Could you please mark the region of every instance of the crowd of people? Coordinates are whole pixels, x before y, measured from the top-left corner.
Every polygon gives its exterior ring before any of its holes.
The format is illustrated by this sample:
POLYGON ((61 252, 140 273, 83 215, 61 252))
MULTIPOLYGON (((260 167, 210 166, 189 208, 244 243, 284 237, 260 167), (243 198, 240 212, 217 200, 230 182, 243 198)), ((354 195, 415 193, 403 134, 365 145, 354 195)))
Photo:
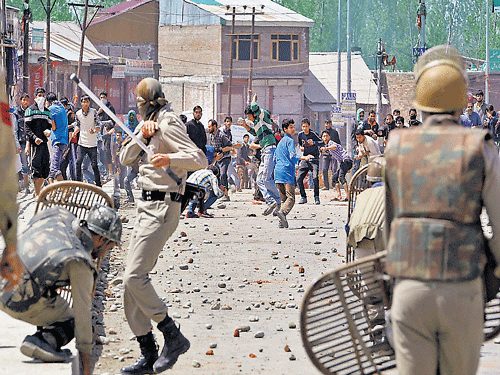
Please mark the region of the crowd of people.
MULTIPOLYGON (((94 183, 98 186, 117 175, 115 183, 126 190, 129 201, 134 201, 131 183, 137 175, 137 167, 121 168, 117 156, 123 140, 122 130, 102 109, 96 110, 90 106, 90 97, 84 94, 80 99, 80 108, 76 108, 66 97, 58 99, 56 93, 46 91, 41 87, 36 89, 33 102, 27 93, 21 94, 19 107, 12 111, 13 115, 15 141, 21 164, 22 188, 27 195, 31 193, 29 175, 33 181, 33 193, 36 198, 44 185, 63 180, 84 181, 94 183)), ((133 131, 138 124, 136 113, 132 110, 128 113, 126 124, 133 131)), ((114 108, 108 100, 107 92, 100 92, 100 100, 115 114, 114 108)))

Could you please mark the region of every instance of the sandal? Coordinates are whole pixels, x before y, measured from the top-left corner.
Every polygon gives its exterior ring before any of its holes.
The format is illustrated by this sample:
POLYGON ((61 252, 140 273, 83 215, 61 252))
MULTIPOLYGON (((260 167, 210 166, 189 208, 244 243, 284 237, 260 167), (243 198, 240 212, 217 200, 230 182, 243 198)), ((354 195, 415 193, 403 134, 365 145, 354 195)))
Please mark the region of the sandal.
POLYGON ((332 201, 339 201, 339 198, 335 197, 330 200, 332 201))

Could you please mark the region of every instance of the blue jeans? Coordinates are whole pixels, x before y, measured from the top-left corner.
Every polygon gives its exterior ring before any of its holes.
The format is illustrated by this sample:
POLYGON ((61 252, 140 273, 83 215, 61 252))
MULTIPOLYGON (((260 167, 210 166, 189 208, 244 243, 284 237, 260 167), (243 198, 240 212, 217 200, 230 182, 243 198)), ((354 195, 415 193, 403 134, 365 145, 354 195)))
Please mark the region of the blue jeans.
POLYGON ((124 181, 124 187, 130 202, 134 202, 134 198, 132 190, 131 183, 137 176, 138 174, 133 167, 123 167, 121 168, 126 168, 128 169, 128 173, 124 181))
POLYGON ((55 179, 60 175, 62 174, 61 169, 61 164, 63 160, 63 156, 68 146, 68 145, 60 143, 58 143, 53 145, 52 149, 53 151, 51 159, 50 168, 49 178, 55 179))
POLYGON ((258 172, 257 179, 257 184, 268 206, 274 202, 280 203, 280 195, 273 178, 273 173, 275 165, 274 154, 277 146, 273 145, 264 148, 261 152, 261 161, 258 172))

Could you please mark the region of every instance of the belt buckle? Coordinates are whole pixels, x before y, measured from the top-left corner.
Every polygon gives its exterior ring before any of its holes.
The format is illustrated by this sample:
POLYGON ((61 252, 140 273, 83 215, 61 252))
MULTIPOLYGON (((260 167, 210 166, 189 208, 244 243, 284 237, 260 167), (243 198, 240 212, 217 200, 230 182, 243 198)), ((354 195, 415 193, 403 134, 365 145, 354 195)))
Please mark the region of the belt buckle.
POLYGON ((150 201, 152 200, 152 191, 148 190, 144 190, 144 192, 145 200, 150 201))

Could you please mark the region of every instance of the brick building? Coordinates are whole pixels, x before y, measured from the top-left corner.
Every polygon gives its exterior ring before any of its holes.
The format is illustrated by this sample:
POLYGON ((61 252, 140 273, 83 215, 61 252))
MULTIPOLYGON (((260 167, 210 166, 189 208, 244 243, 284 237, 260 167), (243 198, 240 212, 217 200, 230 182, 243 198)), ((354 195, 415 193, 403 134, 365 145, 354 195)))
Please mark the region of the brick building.
POLYGON ((290 117, 299 122, 304 113, 303 87, 308 74, 309 28, 314 22, 269 0, 218 0, 160 0, 159 43, 160 80, 163 84, 165 93, 176 112, 190 112, 195 105, 201 105, 204 109, 204 124, 209 117, 221 120, 228 114, 229 82, 231 58, 231 42, 233 46, 233 60, 231 92, 231 114, 234 118, 242 115, 248 98, 248 79, 250 67, 250 49, 253 44, 252 93, 257 93, 262 106, 270 111, 276 119, 290 117), (256 7, 255 25, 253 39, 251 35, 251 17, 252 7, 256 7), (232 6, 236 9, 234 33, 232 36, 232 6))

